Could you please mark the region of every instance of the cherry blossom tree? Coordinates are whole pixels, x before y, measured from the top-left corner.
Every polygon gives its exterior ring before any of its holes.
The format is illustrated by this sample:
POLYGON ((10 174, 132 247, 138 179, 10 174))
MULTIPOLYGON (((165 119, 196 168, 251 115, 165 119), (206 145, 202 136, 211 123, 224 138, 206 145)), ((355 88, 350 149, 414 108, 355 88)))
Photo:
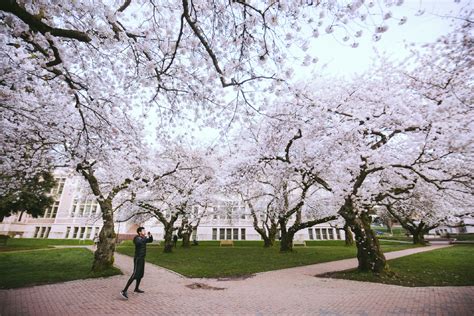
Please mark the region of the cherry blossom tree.
MULTIPOLYGON (((472 160, 472 124, 465 119, 471 115, 472 49, 469 17, 465 29, 431 47, 431 54, 420 53, 415 59, 419 66, 413 66, 402 75, 395 67, 387 66, 348 83, 337 83, 335 87, 286 85, 294 72, 293 63, 299 61, 306 65, 318 60, 308 51, 320 33, 334 34, 355 48, 364 28, 368 28, 376 41, 387 30, 389 21, 405 23, 406 17, 395 18, 388 8, 404 1, 367 2, 361 1, 214 1, 190 0, 157 2, 153 1, 95 2, 18 1, 7 0, 0 3, 2 53, 1 58, 0 93, 2 117, 0 179, 22 179, 14 175, 19 172, 29 177, 57 165, 75 166, 88 181, 94 194, 103 202, 107 215, 117 193, 133 183, 139 168, 140 155, 127 155, 119 149, 131 145, 131 152, 141 152, 133 141, 141 126, 133 117, 140 113, 144 119, 152 108, 156 110, 159 134, 163 135, 183 117, 204 125, 218 125, 239 120, 251 120, 258 112, 273 118, 265 126, 274 127, 262 140, 263 147, 255 161, 289 180, 279 186, 279 208, 295 215, 295 228, 289 227, 286 215, 280 217, 290 240, 309 197, 320 198, 317 188, 331 193, 334 200, 330 205, 342 205, 336 213, 331 206, 330 216, 340 214, 355 233, 361 270, 383 271, 385 261, 372 231, 366 207, 382 172, 394 169, 414 174, 441 190, 471 190, 472 170, 464 162, 472 160), (116 164, 124 156, 135 159, 135 164, 117 169, 123 162, 116 164), (432 147, 422 147, 427 136, 432 147), (435 154, 438 165, 430 160, 435 154)), ((185 200, 167 200, 175 186, 165 181, 154 202, 150 197, 144 204, 159 210, 166 205, 185 213, 185 200)), ((174 162, 162 165, 148 180, 153 184, 156 176, 174 169, 174 162)), ((103 249, 105 266, 111 263, 112 244, 107 242, 103 249)), ((104 224, 104 242, 112 237, 112 226, 104 224)), ((12 191, 22 185, 13 181, 2 187, 12 191)), ((108 215, 103 221, 110 223, 113 218, 108 215)))
MULTIPOLYGON (((93 270, 98 271, 113 266, 116 237, 114 226, 115 219, 114 214, 120 211, 122 207, 132 207, 137 184, 136 182, 141 179, 143 173, 140 163, 143 159, 145 148, 141 146, 140 133, 132 126, 126 125, 129 121, 125 119, 122 123, 122 130, 112 129, 109 134, 107 129, 101 131, 102 141, 94 138, 94 143, 86 142, 76 146, 71 152, 65 147, 65 152, 70 155, 67 158, 70 164, 75 164, 77 172, 83 176, 89 190, 95 198, 100 206, 103 225, 99 235, 98 246, 94 256, 93 270)), ((116 120, 114 125, 121 125, 116 120)))
POLYGON ((128 1, 74 2, 8 0, 0 2, 0 16, 2 23, 1 85, 2 123, 2 175, 23 169, 24 176, 30 176, 57 164, 55 154, 58 144, 75 145, 65 141, 75 127, 83 127, 73 131, 83 138, 93 137, 94 124, 88 121, 91 115, 103 120, 103 113, 117 108, 125 112, 136 106, 154 106, 161 120, 174 127, 176 121, 168 118, 191 113, 204 124, 215 124, 235 116, 235 111, 215 111, 216 106, 226 109, 229 104, 223 98, 225 91, 216 87, 234 87, 237 91, 233 93, 236 105, 251 102, 253 82, 273 84, 284 79, 292 72, 287 52, 290 46, 305 55, 305 60, 311 59, 307 52, 313 39, 324 33, 337 34, 346 41, 356 41, 362 34, 363 27, 378 35, 384 32, 389 21, 397 22, 401 19, 391 16, 390 5, 401 5, 403 1, 389 2, 382 4, 383 12, 371 2, 366 5, 361 0, 348 4, 344 1, 277 1, 263 2, 241 1, 168 1, 157 3, 153 1, 128 1))
MULTIPOLYGON (((277 178, 274 182, 265 173, 265 169, 256 165, 251 161, 238 161, 236 165, 226 166, 225 168, 229 174, 227 178, 229 183, 224 184, 228 189, 229 194, 239 196, 250 213, 255 231, 260 235, 264 242, 264 247, 273 247, 278 231, 278 212, 276 208, 276 201, 277 197, 274 194, 277 178)), ((247 154, 242 152, 240 153, 244 156, 247 154)))
POLYGON ((316 160, 310 159, 306 151, 310 147, 303 138, 301 129, 294 131, 291 121, 269 119, 257 123, 252 128, 258 128, 257 132, 244 133, 239 136, 239 140, 244 139, 247 144, 238 149, 246 158, 237 157, 232 176, 235 182, 239 182, 243 180, 242 184, 247 190, 240 189, 240 194, 251 210, 254 221, 254 226, 270 246, 278 226, 281 232, 280 251, 292 251, 293 237, 299 230, 336 219, 335 209, 330 207, 317 207, 324 198, 320 191, 332 191, 321 175, 324 169, 315 164, 316 160), (259 208, 264 220, 259 227, 256 206, 259 208), (254 187, 258 190, 253 192, 254 187))
MULTIPOLYGON (((191 210, 187 210, 183 215, 181 219, 181 224, 179 228, 177 234, 179 238, 182 238, 182 248, 189 248, 191 244, 190 243, 190 239, 193 233, 197 233, 197 230, 200 224, 202 219, 207 216, 208 206, 207 200, 203 205, 201 201, 199 205, 194 205, 191 210)), ((212 192, 202 192, 202 194, 206 194, 204 197, 210 199, 212 192)), ((197 242, 196 238, 192 242, 197 242)))
POLYGON ((214 171, 203 153, 192 150, 186 150, 178 146, 174 146, 169 148, 163 153, 155 157, 153 161, 163 171, 153 169, 147 170, 148 174, 154 174, 152 178, 147 179, 146 184, 136 196, 136 203, 142 211, 135 214, 147 213, 160 221, 164 227, 164 252, 172 252, 173 243, 172 239, 173 231, 180 229, 175 225, 181 217, 181 233, 186 234, 188 244, 190 234, 199 224, 202 213, 195 214, 194 206, 200 205, 206 207, 209 203, 214 171))
MULTIPOLYGON (((335 200, 339 205, 337 213, 341 215, 354 233, 358 249, 359 269, 381 272, 386 268, 385 257, 381 251, 376 237, 370 226, 372 209, 371 196, 380 193, 381 181, 388 181, 390 185, 384 186, 388 193, 406 184, 406 179, 416 177, 446 194, 472 194, 472 181, 470 161, 472 161, 472 123, 468 118, 472 108, 469 103, 469 74, 462 69, 472 67, 469 58, 468 32, 460 32, 453 35, 458 41, 444 40, 433 46, 439 50, 438 45, 444 46, 442 56, 426 54, 426 67, 414 68, 392 67, 388 63, 352 81, 328 86, 323 82, 315 80, 309 84, 293 87, 281 86, 273 103, 272 112, 268 112, 266 120, 279 127, 268 133, 267 139, 281 139, 279 135, 292 131, 287 138, 286 147, 273 154, 263 155, 280 161, 295 160, 299 168, 309 162, 315 170, 320 171, 319 176, 331 191, 335 200), (446 78, 443 85, 422 80, 424 78, 446 78), (289 150, 301 144, 301 150, 294 152, 294 158, 289 150), (311 87, 317 84, 318 90, 311 87)), ((278 172, 283 174, 284 168, 279 167, 278 172)))

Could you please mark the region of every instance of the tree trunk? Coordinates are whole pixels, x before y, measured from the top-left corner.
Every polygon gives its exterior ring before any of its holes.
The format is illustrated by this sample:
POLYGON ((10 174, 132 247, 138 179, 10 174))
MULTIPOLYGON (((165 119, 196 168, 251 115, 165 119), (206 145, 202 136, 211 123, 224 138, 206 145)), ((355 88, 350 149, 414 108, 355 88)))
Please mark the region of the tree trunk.
POLYGON ((429 231, 423 222, 422 222, 416 227, 417 228, 411 231, 411 232, 413 236, 413 244, 426 245, 426 242, 423 235, 429 231))
POLYGON ((345 224, 344 226, 345 238, 345 245, 348 246, 353 246, 354 244, 354 239, 353 234, 351 230, 349 225, 345 224))
POLYGON ((278 225, 275 221, 274 219, 270 219, 266 218, 267 222, 263 222, 262 227, 260 227, 258 222, 258 218, 253 208, 253 205, 249 202, 248 202, 251 209, 251 214, 253 218, 253 226, 256 232, 260 235, 264 242, 264 246, 265 248, 272 247, 274 244, 278 229, 278 225), (270 228, 268 225, 268 221, 270 221, 270 228))
POLYGON ((273 223, 272 223, 269 229, 268 230, 268 235, 265 233, 261 234, 262 238, 264 241, 264 247, 266 248, 273 247, 274 245, 278 229, 277 230, 278 225, 273 223))
POLYGON ((294 233, 289 232, 285 232, 287 233, 282 234, 281 238, 280 247, 280 252, 289 252, 293 251, 293 245, 294 233))
POLYGON ((391 219, 389 218, 388 218, 385 223, 385 224, 387 228, 387 232, 392 235, 393 234, 393 230, 392 229, 393 223, 391 219))
POLYGON ((413 234, 413 244, 425 245, 426 243, 426 241, 424 239, 424 233, 422 230, 421 232, 413 234))
POLYGON ((102 271, 107 269, 113 266, 114 260, 114 254, 116 242, 116 235, 114 229, 114 225, 112 205, 111 201, 107 201, 100 203, 101 211, 102 209, 103 226, 99 234, 99 241, 97 245, 97 249, 94 254, 94 260, 92 268, 93 271, 102 271))
POLYGON ((355 234, 357 250, 358 266, 358 270, 364 272, 371 271, 377 273, 383 273, 386 269, 386 259, 380 248, 379 242, 370 226, 370 216, 366 213, 362 213, 352 222, 351 227, 355 234))
POLYGON ((356 244, 357 248, 358 268, 359 271, 371 271, 377 273, 381 273, 387 268, 386 264, 386 260, 382 252, 377 238, 370 226, 371 222, 371 218, 365 211, 358 214, 355 211, 351 197, 347 197, 344 204, 339 211, 339 214, 346 220, 346 224, 350 226, 355 235, 356 244))
POLYGON ((275 243, 276 238, 278 230, 278 224, 273 222, 269 230, 268 235, 269 246, 263 245, 266 247, 273 247, 275 243))
POLYGON ((284 218, 280 218, 279 220, 281 236, 280 245, 280 252, 289 252, 293 251, 293 244, 294 232, 292 231, 288 231, 286 225, 286 219, 284 218))
POLYGON ((173 245, 173 239, 172 241, 173 233, 173 225, 168 225, 164 227, 165 234, 164 235, 164 253, 172 253, 173 245))
POLYGON ((187 248, 191 247, 190 246, 190 236, 191 234, 187 231, 186 231, 182 233, 182 247, 187 248))
POLYGON ((273 240, 267 237, 263 237, 262 235, 264 242, 264 247, 266 248, 273 247, 274 243, 274 238, 273 240))

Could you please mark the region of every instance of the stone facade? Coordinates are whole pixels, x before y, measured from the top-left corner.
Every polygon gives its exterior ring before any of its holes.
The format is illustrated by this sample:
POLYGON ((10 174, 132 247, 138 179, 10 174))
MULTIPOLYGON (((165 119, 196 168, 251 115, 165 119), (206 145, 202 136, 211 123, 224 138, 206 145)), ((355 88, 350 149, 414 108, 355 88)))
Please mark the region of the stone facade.
MULTIPOLYGON (((55 176, 58 183, 51 193, 56 200, 53 206, 45 212, 44 216, 35 219, 26 213, 13 215, 5 218, 0 224, 0 234, 10 235, 11 237, 36 238, 59 238, 89 240, 93 239, 99 232, 102 226, 100 207, 95 200, 80 193, 84 191, 84 183, 81 178, 69 170, 55 170, 55 176)), ((253 222, 249 212, 240 203, 227 198, 218 198, 212 208, 214 211, 203 217, 197 230, 194 234, 197 240, 220 240, 224 239, 241 240, 261 240, 260 235, 253 229, 253 222), (220 212, 218 208, 228 208, 231 212, 220 212)), ((131 239, 136 233, 136 227, 143 226, 153 234, 156 240, 163 239, 163 225, 156 219, 152 218, 144 222, 138 223, 132 221, 122 222, 116 222, 115 227, 119 239, 131 239)), ((295 236, 295 240, 321 240, 344 239, 344 232, 325 224, 321 224, 298 232, 295 236)), ((193 210, 198 213, 203 211, 198 206, 193 210)), ((179 221, 174 225, 180 225, 179 221)))

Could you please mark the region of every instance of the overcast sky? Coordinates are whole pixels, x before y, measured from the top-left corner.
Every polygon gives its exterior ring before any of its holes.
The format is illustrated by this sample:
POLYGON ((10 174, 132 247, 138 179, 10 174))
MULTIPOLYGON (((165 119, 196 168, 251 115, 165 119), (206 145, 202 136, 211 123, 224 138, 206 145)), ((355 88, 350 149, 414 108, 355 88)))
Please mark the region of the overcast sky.
POLYGON ((357 48, 353 48, 342 42, 341 37, 334 33, 323 35, 319 38, 313 50, 319 61, 314 67, 314 71, 330 75, 345 76, 350 76, 355 73, 362 72, 370 67, 373 61, 377 56, 376 50, 395 60, 400 60, 407 56, 408 52, 405 48, 405 43, 426 43, 433 42, 442 35, 449 31, 453 22, 453 18, 444 18, 448 16, 457 16, 461 8, 473 10, 472 1, 463 0, 458 3, 454 0, 406 0, 401 7, 391 7, 394 19, 389 22, 389 28, 387 32, 383 33, 379 41, 374 42, 371 36, 372 30, 365 30, 357 48), (407 22, 403 25, 398 25, 397 20, 407 16, 407 22))

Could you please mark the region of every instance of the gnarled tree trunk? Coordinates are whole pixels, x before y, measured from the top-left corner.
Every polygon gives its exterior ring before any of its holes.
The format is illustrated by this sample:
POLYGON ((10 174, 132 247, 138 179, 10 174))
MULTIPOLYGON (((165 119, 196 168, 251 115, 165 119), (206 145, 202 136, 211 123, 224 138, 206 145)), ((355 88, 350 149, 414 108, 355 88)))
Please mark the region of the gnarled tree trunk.
POLYGON ((256 232, 260 235, 264 242, 264 248, 272 247, 274 244, 276 236, 278 229, 278 224, 274 217, 267 213, 271 211, 269 205, 267 207, 267 212, 265 220, 262 221, 262 226, 259 226, 258 215, 257 217, 256 211, 251 201, 247 200, 247 203, 250 209, 253 220, 253 226, 256 232), (270 225, 267 225, 269 221, 270 225))
MULTIPOLYGON (((424 238, 424 235, 428 233, 430 229, 432 229, 433 228, 427 226, 422 220, 418 225, 418 226, 411 227, 411 229, 409 230, 413 237, 413 244, 424 245, 428 244, 427 243, 424 238)), ((408 224, 406 227, 409 228, 408 224)))
POLYGON ((358 271, 370 271, 378 273, 382 273, 386 268, 386 260, 384 255, 380 248, 379 242, 374 232, 370 226, 371 221, 370 217, 367 213, 363 212, 354 220, 351 226, 356 235, 357 257, 359 262, 358 267, 358 271))
POLYGON ((187 231, 183 231, 182 235, 181 233, 182 241, 182 247, 187 248, 189 248, 191 246, 190 243, 190 236, 191 234, 187 231))
POLYGON ((174 222, 164 226, 164 253, 171 253, 173 248, 173 239, 172 241, 173 233, 173 229, 174 231, 173 224, 174 222))
POLYGON ((98 180, 95 176, 93 167, 94 163, 83 162, 77 165, 76 170, 82 174, 89 184, 91 190, 96 197, 101 209, 102 214, 103 226, 99 234, 99 241, 97 245, 97 249, 94 254, 94 261, 92 267, 92 271, 102 271, 113 266, 114 260, 114 255, 116 240, 116 235, 114 229, 114 219, 113 217, 114 211, 112 203, 116 195, 122 190, 127 189, 132 180, 128 179, 125 179, 122 184, 115 186, 109 193, 106 198, 100 188, 98 180))
POLYGON ((371 271, 377 273, 383 273, 387 268, 386 260, 384 255, 380 248, 380 245, 373 230, 371 228, 371 219, 367 212, 362 212, 358 214, 355 211, 351 197, 347 197, 344 204, 339 211, 339 214, 346 220, 346 224, 350 226, 351 230, 354 232, 357 249, 358 267, 358 271, 371 271))
POLYGON ((345 245, 348 246, 353 246, 354 244, 354 237, 349 225, 347 223, 344 225, 345 239, 345 245))
POLYGON ((403 214, 398 214, 393 205, 387 203, 386 207, 387 211, 395 218, 396 218, 403 228, 411 234, 413 239, 413 244, 425 245, 426 243, 424 236, 426 234, 432 229, 436 228, 439 224, 438 222, 433 225, 429 226, 422 220, 418 223, 414 221, 411 217, 407 216, 403 216, 403 214))
POLYGON ((287 222, 287 219, 283 217, 280 217, 279 220, 281 236, 280 245, 280 252, 289 252, 293 250, 293 243, 294 233, 290 231, 288 231, 286 226, 287 222))
POLYGON ((278 229, 277 230, 278 225, 272 223, 272 224, 268 230, 268 236, 269 237, 262 235, 262 237, 264 241, 264 247, 266 248, 273 247, 274 245, 278 229))
POLYGON ((106 200, 106 201, 99 203, 102 212, 103 226, 99 234, 99 241, 97 245, 97 248, 94 254, 94 260, 92 268, 93 271, 102 271, 107 269, 113 266, 114 260, 114 255, 116 243, 116 235, 114 229, 114 224, 112 204, 110 200, 106 200))
POLYGON ((413 244, 425 245, 426 243, 426 242, 424 238, 424 233, 425 232, 421 231, 420 232, 413 234, 413 244))

